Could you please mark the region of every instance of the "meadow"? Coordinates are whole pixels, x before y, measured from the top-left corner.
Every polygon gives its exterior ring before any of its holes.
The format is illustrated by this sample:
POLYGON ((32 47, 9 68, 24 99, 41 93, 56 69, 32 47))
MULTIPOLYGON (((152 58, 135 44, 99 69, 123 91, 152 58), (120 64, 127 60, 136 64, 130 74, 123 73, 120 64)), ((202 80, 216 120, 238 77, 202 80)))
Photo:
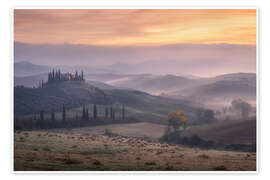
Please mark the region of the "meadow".
POLYGON ((80 128, 75 128, 71 130, 65 129, 44 130, 32 131, 15 131, 14 136, 14 170, 17 171, 109 171, 162 171, 164 170, 173 171, 252 171, 256 170, 256 153, 250 152, 243 152, 192 148, 181 145, 170 144, 158 141, 159 136, 164 132, 164 125, 153 125, 149 123, 134 123, 132 124, 126 124, 108 125, 80 128), (151 126, 151 133, 148 133, 151 126))

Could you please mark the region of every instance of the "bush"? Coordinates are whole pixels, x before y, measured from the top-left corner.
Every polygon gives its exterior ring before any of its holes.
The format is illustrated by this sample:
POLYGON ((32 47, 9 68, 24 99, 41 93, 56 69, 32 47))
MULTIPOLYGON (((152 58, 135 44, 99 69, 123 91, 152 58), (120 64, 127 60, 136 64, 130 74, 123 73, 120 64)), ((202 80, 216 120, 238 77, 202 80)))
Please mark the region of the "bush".
POLYGON ((93 162, 94 165, 99 166, 103 165, 100 161, 96 160, 93 162))
POLYGON ((208 148, 212 148, 216 146, 215 142, 209 140, 205 140, 201 138, 197 135, 194 135, 190 137, 181 137, 179 132, 172 132, 170 133, 166 131, 163 136, 162 136, 160 140, 163 141, 171 143, 181 144, 193 147, 208 148))
POLYGON ((214 167, 213 170, 220 171, 226 171, 228 169, 224 166, 222 165, 220 166, 214 167))
POLYGON ((231 145, 226 145, 225 148, 227 150, 237 151, 250 152, 256 152, 256 144, 229 144, 231 145))
POLYGON ((108 129, 105 129, 104 135, 110 136, 113 135, 112 130, 108 129))
POLYGON ((151 161, 152 162, 146 162, 145 165, 147 165, 151 166, 156 165, 156 163, 151 161))

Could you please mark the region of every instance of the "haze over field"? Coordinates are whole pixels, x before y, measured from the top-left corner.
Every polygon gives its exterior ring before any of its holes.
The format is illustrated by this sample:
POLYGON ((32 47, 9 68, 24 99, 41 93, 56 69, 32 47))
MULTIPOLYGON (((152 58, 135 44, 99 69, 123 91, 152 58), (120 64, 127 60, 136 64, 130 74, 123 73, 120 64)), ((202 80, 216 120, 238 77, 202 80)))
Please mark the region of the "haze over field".
POLYGON ((256 72, 256 47, 252 45, 213 44, 209 45, 191 44, 175 44, 163 46, 126 46, 122 47, 82 45, 62 44, 57 45, 49 44, 28 44, 15 42, 15 62, 28 61, 36 64, 40 64, 52 66, 60 65, 61 66, 67 65, 72 66, 88 66, 100 69, 107 69, 111 72, 120 73, 130 73, 134 74, 139 73, 166 74, 171 74, 184 75, 186 74, 204 76, 211 76, 229 73, 242 72, 256 72))

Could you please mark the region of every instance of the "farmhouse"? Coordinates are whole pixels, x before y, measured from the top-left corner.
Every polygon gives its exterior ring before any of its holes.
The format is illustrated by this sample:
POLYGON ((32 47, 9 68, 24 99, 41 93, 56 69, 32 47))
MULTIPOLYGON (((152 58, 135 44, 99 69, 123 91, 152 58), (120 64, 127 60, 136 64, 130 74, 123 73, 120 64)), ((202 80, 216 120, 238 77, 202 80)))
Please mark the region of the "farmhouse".
POLYGON ((82 70, 80 74, 76 71, 75 74, 69 73, 70 72, 66 73, 61 73, 60 69, 56 70, 53 69, 51 73, 50 71, 48 75, 48 79, 47 83, 57 82, 62 81, 84 81, 84 75, 82 70))

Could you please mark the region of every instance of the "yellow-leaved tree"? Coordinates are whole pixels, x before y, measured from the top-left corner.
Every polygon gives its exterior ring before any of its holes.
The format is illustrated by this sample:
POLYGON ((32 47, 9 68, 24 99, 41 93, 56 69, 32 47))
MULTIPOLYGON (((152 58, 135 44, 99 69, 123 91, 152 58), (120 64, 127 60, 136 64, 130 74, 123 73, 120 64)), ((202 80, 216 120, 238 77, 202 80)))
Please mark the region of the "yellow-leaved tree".
POLYGON ((187 119, 187 118, 185 114, 182 110, 178 110, 180 111, 172 111, 168 112, 167 118, 168 122, 168 128, 173 127, 174 131, 175 132, 180 130, 178 129, 182 126, 185 131, 185 128, 188 120, 187 119))

